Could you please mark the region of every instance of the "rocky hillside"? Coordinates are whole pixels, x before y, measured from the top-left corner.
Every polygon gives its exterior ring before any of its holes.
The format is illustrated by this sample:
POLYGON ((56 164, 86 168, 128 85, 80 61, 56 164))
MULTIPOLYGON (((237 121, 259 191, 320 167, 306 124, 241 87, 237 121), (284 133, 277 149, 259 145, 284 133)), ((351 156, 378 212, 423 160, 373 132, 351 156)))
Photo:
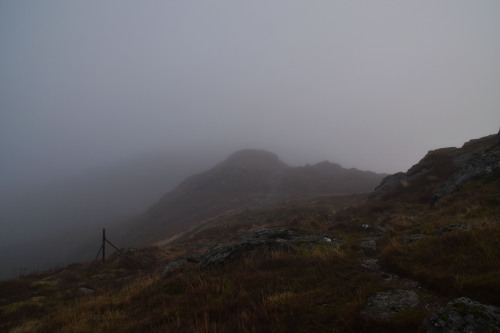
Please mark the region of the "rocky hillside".
MULTIPOLYGON (((255 204, 220 213, 162 246, 122 249, 122 253, 108 255, 105 263, 98 261, 78 264, 0 282, 0 331, 13 332, 340 332, 416 332, 437 333, 472 332, 500 332, 500 183, 497 135, 471 141, 460 148, 447 148, 431 152, 407 172, 388 177, 370 199, 368 194, 330 195, 275 202, 281 190, 272 191, 273 197, 257 196, 264 204, 255 204)), ((244 173, 254 193, 267 188, 268 182, 256 182, 271 173, 272 179, 285 188, 291 184, 283 181, 291 172, 308 174, 313 168, 322 169, 325 165, 290 169, 270 153, 252 152, 265 158, 244 173)), ((185 183, 200 198, 197 177, 206 181, 229 168, 239 180, 242 164, 238 154, 210 171, 188 179, 185 183)), ((230 193, 248 193, 240 180, 227 183, 226 201, 231 199, 230 193)))
POLYGON ((124 244, 145 244, 166 239, 201 222, 230 210, 262 206, 283 201, 304 199, 319 196, 350 193, 371 192, 385 176, 373 172, 342 168, 340 165, 327 162, 301 167, 289 167, 274 154, 266 151, 248 149, 236 152, 214 168, 188 178, 175 189, 165 195, 147 211, 133 220, 122 235, 120 242, 124 244))
POLYGON ((434 204, 448 194, 458 191, 479 180, 497 179, 500 175, 500 133, 477 139, 471 140, 459 148, 445 148, 429 151, 423 159, 409 169, 406 173, 402 172, 386 177, 375 190, 372 196, 383 196, 388 199, 396 196, 410 200, 417 200, 434 204))

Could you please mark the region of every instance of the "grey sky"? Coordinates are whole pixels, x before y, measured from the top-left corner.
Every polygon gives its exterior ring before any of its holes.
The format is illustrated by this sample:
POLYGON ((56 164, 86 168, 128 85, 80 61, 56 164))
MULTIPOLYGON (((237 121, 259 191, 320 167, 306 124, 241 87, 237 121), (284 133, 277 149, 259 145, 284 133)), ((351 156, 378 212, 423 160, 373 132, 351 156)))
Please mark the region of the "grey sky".
POLYGON ((5 184, 83 169, 152 149, 206 146, 226 149, 257 148, 274 151, 290 164, 314 163, 327 159, 345 166, 384 172, 404 171, 431 149, 447 146, 458 146, 468 139, 496 133, 500 125, 500 1, 447 0, 435 1, 145 1, 32 1, 2 0, 0 5, 0 134, 1 178, 5 184))

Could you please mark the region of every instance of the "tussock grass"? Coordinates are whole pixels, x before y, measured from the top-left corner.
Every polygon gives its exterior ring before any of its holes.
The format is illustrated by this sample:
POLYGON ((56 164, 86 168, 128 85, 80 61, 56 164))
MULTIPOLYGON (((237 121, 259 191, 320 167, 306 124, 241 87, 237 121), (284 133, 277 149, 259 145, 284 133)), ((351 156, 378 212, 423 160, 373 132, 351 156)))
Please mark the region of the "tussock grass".
POLYGON ((308 332, 315 331, 322 332, 331 331, 334 327, 336 332, 371 332, 371 324, 359 314, 367 299, 378 288, 371 279, 360 270, 358 263, 341 248, 329 244, 308 250, 303 249, 293 252, 271 251, 266 254, 249 254, 233 264, 202 272, 194 265, 186 265, 174 273, 164 277, 160 275, 143 276, 119 288, 113 288, 55 305, 45 314, 28 319, 13 329, 19 332, 29 331, 88 332, 136 332, 140 331, 159 332, 308 332))
POLYGON ((431 288, 438 296, 426 294, 429 303, 459 296, 468 296, 483 303, 498 304, 500 267, 500 225, 493 223, 500 215, 498 182, 465 189, 449 196, 432 207, 411 193, 411 188, 401 189, 403 197, 377 198, 359 205, 367 196, 337 197, 242 211, 218 218, 206 228, 177 241, 164 249, 157 248, 141 249, 134 253, 131 259, 113 257, 104 265, 99 262, 77 265, 16 280, 0 282, 1 297, 9 300, 0 304, 0 331, 27 332, 304 332, 418 332, 427 309, 407 309, 388 322, 365 319, 361 313, 369 297, 376 292, 392 288, 360 265, 360 239, 383 233, 376 227, 383 227, 387 230, 377 246, 381 263, 388 272, 410 277, 431 288), (195 264, 189 263, 164 276, 158 274, 164 265, 186 255, 203 252, 211 245, 236 239, 242 234, 263 227, 285 227, 303 233, 323 234, 344 240, 342 246, 331 244, 318 245, 310 249, 296 247, 293 252, 271 251, 248 254, 226 266, 201 271, 195 264), (463 222, 469 222, 473 229, 467 232, 458 230, 440 234, 442 226, 463 222), (404 236, 418 233, 428 236, 411 244, 403 244, 404 236), (83 295, 77 291, 83 280, 85 287, 95 290, 93 294, 83 295), (361 224, 367 224, 371 227, 365 230, 361 224))
POLYGON ((390 216, 387 223, 389 231, 386 235, 380 255, 382 264, 387 269, 415 279, 439 293, 451 297, 467 296, 481 302, 499 305, 500 295, 500 226, 497 221, 500 217, 500 206, 497 199, 500 195, 500 189, 498 181, 478 186, 472 184, 460 191, 449 195, 432 208, 423 207, 414 203, 402 202, 395 202, 392 208, 385 213, 390 216), (467 223, 471 231, 457 230, 442 233, 443 226, 463 223, 467 223), (403 236, 416 233, 429 236, 410 244, 402 244, 403 236), (414 211, 412 219, 398 218, 394 212, 401 209, 397 207, 407 207, 403 210, 410 212, 414 211), (421 212, 414 210, 420 207, 421 212))
POLYGON ((498 304, 500 296, 500 224, 489 224, 482 226, 478 226, 469 231, 457 230, 440 235, 436 235, 425 238, 408 245, 402 245, 399 239, 393 238, 384 249, 381 256, 385 265, 394 270, 414 278, 442 293, 455 296, 467 296, 482 302, 498 304))

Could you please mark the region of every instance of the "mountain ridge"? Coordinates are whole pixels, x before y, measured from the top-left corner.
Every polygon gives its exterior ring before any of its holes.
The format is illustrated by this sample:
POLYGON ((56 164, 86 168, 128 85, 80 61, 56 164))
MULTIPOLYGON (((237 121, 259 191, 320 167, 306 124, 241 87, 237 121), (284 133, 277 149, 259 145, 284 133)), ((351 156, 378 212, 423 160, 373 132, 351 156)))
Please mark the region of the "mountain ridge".
MULTIPOLYGON (((464 148, 448 148, 431 151, 401 177, 396 175, 397 182, 368 199, 368 194, 330 195, 251 206, 221 213, 168 243, 157 247, 128 248, 108 256, 105 263, 97 260, 24 276, 0 283, 0 331, 111 331, 134 332, 141 331, 216 332, 255 331, 376 332, 452 333, 457 326, 473 332, 494 332, 500 330, 500 287, 498 280, 500 269, 500 179, 500 136, 472 142, 464 148), (440 187, 450 181, 459 186, 432 204, 433 196, 440 187), (455 177, 464 173, 473 177, 455 177)), ((316 168, 339 169, 336 165, 320 164, 299 170, 307 174, 316 168)), ((227 170, 239 177, 241 169, 221 165, 216 171, 227 170)), ((185 180, 196 190, 197 176, 185 180)))
POLYGON ((302 199, 325 195, 370 192, 386 175, 354 169, 346 169, 337 164, 326 161, 301 167, 291 167, 282 162, 276 154, 262 150, 244 149, 231 154, 227 159, 208 170, 188 177, 173 190, 164 195, 160 200, 130 222, 127 231, 122 231, 120 237, 124 244, 144 244, 156 242, 170 237, 206 219, 230 210, 261 206, 282 201, 302 199))

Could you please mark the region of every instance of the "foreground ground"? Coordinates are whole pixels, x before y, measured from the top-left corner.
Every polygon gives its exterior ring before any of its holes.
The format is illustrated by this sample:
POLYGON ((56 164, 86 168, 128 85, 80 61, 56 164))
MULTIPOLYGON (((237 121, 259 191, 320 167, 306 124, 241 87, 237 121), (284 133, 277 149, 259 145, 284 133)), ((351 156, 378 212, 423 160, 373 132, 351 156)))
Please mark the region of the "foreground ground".
POLYGON ((213 219, 183 234, 176 240, 158 247, 126 250, 127 257, 111 255, 105 264, 98 261, 80 264, 0 282, 0 331, 17 332, 258 332, 424 332, 423 321, 433 312, 453 298, 465 296, 486 304, 500 305, 500 192, 496 182, 470 188, 449 196, 433 207, 415 200, 405 201, 382 198, 369 199, 364 195, 319 198, 315 200, 285 203, 259 209, 231 212, 213 219), (277 249, 243 252, 239 257, 222 264, 202 269, 199 264, 184 259, 203 252, 217 244, 234 242, 242 235, 262 228, 284 228, 308 235, 321 235, 341 242, 323 243, 308 247, 295 246, 290 250, 277 249), (419 304, 399 311, 389 319, 366 315, 369 299, 376 293, 389 290, 415 291, 419 304), (167 264, 178 261, 178 268, 164 270, 167 264))

